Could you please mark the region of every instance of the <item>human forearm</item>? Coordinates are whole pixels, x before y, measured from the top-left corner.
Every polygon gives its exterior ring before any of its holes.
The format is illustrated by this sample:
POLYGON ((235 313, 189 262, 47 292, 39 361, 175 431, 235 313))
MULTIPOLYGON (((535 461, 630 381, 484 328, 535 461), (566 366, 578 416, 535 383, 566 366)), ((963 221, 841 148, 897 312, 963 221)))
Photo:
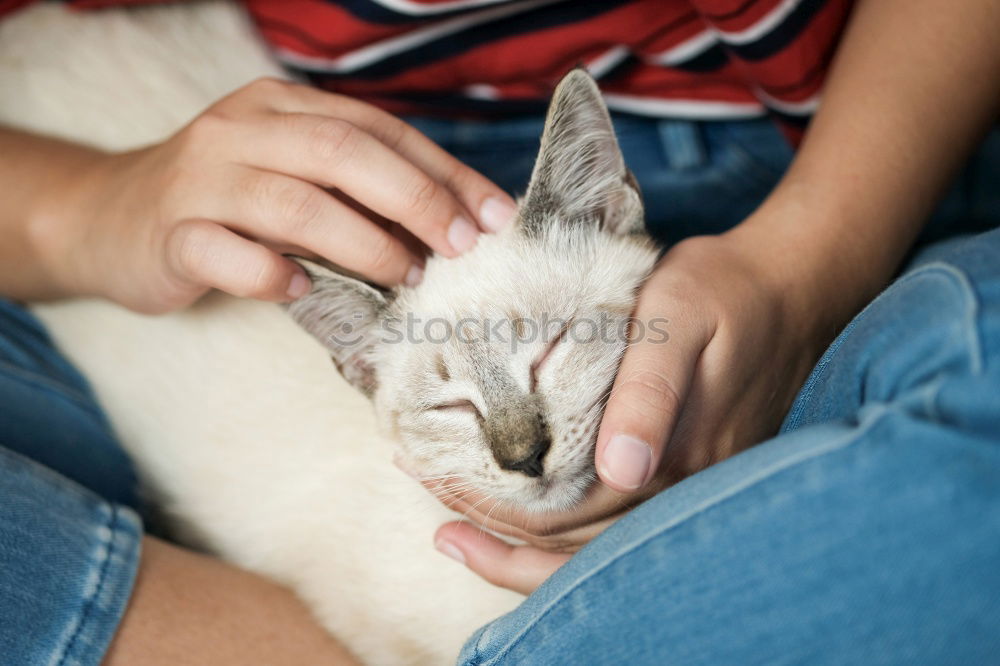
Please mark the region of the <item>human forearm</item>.
POLYGON ((306 275, 282 252, 319 256, 379 284, 418 283, 422 276, 423 248, 402 240, 392 219, 412 237, 443 256, 455 257, 475 245, 481 230, 499 230, 512 220, 513 202, 501 190, 397 118, 356 100, 282 81, 261 78, 218 101, 169 138, 140 150, 107 154, 13 132, 0 136, 0 188, 18 193, 2 204, 0 292, 25 300, 81 293, 104 297, 141 312, 160 313, 188 305, 212 287, 239 296, 282 302, 302 296, 310 288, 306 275))
POLYGON ((811 301, 822 290, 827 327, 836 327, 874 296, 894 274, 949 180, 996 117, 1000 103, 1000 45, 994 38, 1000 27, 1000 7, 990 0, 946 4, 929 0, 862 0, 857 6, 824 93, 822 105, 787 176, 766 203, 736 234, 768 240, 780 261, 771 270, 786 270, 788 279, 817 281, 802 292, 811 301))
POLYGON ((0 295, 27 301, 72 295, 72 286, 62 282, 54 275, 47 258, 53 254, 48 248, 55 240, 46 225, 40 223, 43 208, 60 199, 73 175, 89 168, 103 154, 93 149, 49 138, 0 127, 0 191, 4 192, 0 208, 0 295))

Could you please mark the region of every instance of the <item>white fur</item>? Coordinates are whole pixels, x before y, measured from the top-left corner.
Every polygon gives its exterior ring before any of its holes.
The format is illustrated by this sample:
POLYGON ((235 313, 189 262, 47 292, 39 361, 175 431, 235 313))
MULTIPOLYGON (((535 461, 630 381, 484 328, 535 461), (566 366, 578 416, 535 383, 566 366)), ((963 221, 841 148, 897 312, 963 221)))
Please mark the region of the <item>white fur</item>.
MULTIPOLYGON (((371 403, 336 374, 328 355, 277 306, 213 295, 187 311, 157 318, 138 315, 101 301, 76 301, 34 307, 65 352, 90 379, 149 489, 184 535, 232 561, 288 584, 310 604, 322 622, 366 662, 376 664, 440 664, 452 661, 465 638, 479 626, 514 607, 521 597, 491 586, 432 549, 434 528, 455 516, 389 463, 396 445, 380 435, 371 403)), ((75 14, 58 5, 39 4, 0 23, 0 121, 116 150, 163 139, 216 99, 261 75, 281 75, 238 9, 223 1, 75 14)), ((620 318, 656 255, 641 239, 581 233, 556 226, 531 243, 512 231, 483 239, 476 250, 458 261, 431 261, 422 288, 400 293, 396 307, 430 316, 496 315, 589 315, 610 306, 620 318), (467 290, 458 302, 455 288, 467 290)), ((550 456, 563 471, 556 493, 536 498, 535 508, 571 504, 591 477, 594 413, 579 413, 609 386, 622 346, 565 345, 539 377, 539 386, 563 406, 551 415, 557 431, 550 456), (583 416, 590 420, 573 431, 570 422, 583 416)), ((409 400, 448 400, 448 394, 416 393, 430 360, 424 352, 398 344, 384 348, 376 403, 383 417, 409 400)), ((485 448, 441 451, 413 438, 405 452, 427 475, 463 471, 454 461, 489 462, 485 448)), ((517 474, 500 471, 476 481, 497 495, 515 499, 525 488, 517 474)), ((508 368, 521 382, 537 346, 509 356, 508 368)), ((442 428, 469 428, 458 414, 444 416, 442 428)))

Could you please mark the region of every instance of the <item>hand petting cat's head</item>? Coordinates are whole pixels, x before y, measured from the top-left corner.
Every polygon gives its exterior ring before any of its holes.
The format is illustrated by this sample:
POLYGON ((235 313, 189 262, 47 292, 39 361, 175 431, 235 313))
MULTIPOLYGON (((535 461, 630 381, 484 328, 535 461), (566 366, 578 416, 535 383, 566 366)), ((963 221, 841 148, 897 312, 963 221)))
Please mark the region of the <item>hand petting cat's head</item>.
POLYGON ((501 233, 481 236, 476 248, 455 259, 430 258, 421 285, 385 292, 302 259, 313 280, 313 291, 288 307, 295 320, 326 345, 345 378, 372 398, 381 423, 398 440, 404 464, 422 478, 460 478, 470 489, 526 511, 564 510, 580 500, 594 478, 594 445, 603 409, 629 335, 628 325, 637 290, 652 268, 658 252, 645 232, 641 198, 621 156, 608 114, 594 81, 582 70, 574 70, 559 84, 550 107, 539 154, 528 190, 520 204, 516 223, 501 233))

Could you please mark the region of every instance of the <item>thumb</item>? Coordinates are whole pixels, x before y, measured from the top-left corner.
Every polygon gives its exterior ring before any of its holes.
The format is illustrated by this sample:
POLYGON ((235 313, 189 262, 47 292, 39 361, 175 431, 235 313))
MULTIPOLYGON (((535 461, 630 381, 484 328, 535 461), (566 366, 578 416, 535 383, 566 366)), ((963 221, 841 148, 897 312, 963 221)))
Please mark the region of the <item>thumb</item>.
POLYGON ((470 523, 464 522, 451 522, 440 527, 435 534, 435 547, 444 554, 464 564, 471 570, 492 584, 527 595, 531 594, 537 587, 572 556, 567 553, 558 553, 546 551, 529 546, 512 546, 470 523))
POLYGON ((598 437, 595 456, 596 468, 602 482, 616 491, 626 493, 638 490, 650 481, 658 467, 665 447, 675 427, 688 393, 700 355, 709 337, 703 331, 704 327, 689 319, 663 317, 662 303, 668 300, 655 291, 655 284, 650 282, 641 295, 630 337, 631 343, 626 350, 608 400, 598 437))

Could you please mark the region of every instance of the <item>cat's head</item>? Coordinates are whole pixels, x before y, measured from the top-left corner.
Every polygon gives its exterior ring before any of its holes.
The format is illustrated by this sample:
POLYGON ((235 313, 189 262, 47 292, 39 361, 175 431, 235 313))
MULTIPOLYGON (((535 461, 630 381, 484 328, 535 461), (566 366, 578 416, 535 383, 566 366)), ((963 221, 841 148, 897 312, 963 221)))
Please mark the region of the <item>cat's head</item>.
POLYGON ((421 285, 382 291, 309 262, 302 262, 313 279, 313 291, 288 307, 295 320, 326 345, 345 378, 372 398, 382 426, 398 440, 404 465, 423 478, 458 477, 471 489, 531 512, 567 508, 579 500, 594 478, 594 445, 603 408, 629 336, 628 323, 638 288, 652 269, 658 252, 645 232, 641 199, 635 181, 624 165, 608 114, 594 81, 581 69, 564 77, 552 100, 534 173, 514 224, 498 234, 481 236, 475 248, 456 259, 430 258, 421 285))

